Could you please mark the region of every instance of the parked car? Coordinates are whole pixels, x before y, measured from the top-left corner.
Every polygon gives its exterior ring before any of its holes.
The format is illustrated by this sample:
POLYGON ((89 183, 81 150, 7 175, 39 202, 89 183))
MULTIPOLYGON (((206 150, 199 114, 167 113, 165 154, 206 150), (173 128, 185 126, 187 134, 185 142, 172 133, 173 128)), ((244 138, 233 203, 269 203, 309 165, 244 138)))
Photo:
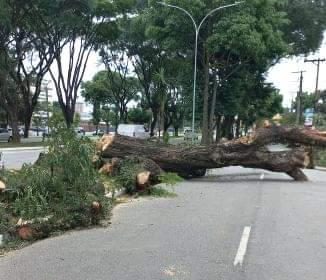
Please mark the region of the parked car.
POLYGON ((186 131, 190 131, 193 129, 190 127, 184 127, 183 131, 184 135, 186 131))
MULTIPOLYGON (((21 137, 24 136, 24 129, 20 128, 18 128, 18 132, 21 137)), ((12 136, 12 128, 9 128, 7 129, 11 136, 12 136)))
POLYGON ((46 134, 46 129, 41 127, 31 127, 28 132, 28 135, 32 137, 38 136, 40 137, 46 134))
POLYGON ((80 137, 84 137, 86 133, 84 129, 81 127, 79 127, 75 129, 76 134, 80 137))
POLYGON ((92 132, 92 135, 95 136, 103 136, 105 133, 103 130, 99 129, 96 131, 92 132))
POLYGON ((150 136, 149 132, 147 131, 143 125, 127 124, 120 124, 118 127, 117 133, 121 135, 138 138, 143 139, 148 139, 150 136))
POLYGON ((12 137, 11 133, 6 129, 2 128, 0 128, 0 142, 11 142, 13 138, 12 137))
POLYGON ((196 140, 200 139, 199 138, 198 133, 194 132, 191 131, 193 130, 185 130, 184 135, 184 140, 192 140, 193 137, 196 140))

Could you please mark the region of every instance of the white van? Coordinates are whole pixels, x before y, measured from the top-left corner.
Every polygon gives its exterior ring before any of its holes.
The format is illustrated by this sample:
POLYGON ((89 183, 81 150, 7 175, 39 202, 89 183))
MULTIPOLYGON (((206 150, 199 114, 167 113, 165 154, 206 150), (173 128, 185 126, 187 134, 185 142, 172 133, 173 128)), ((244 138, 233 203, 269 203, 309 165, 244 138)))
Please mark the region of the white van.
POLYGON ((143 125, 127 124, 120 124, 118 127, 117 133, 121 135, 126 136, 138 138, 143 139, 147 139, 150 137, 149 132, 146 131, 143 125))

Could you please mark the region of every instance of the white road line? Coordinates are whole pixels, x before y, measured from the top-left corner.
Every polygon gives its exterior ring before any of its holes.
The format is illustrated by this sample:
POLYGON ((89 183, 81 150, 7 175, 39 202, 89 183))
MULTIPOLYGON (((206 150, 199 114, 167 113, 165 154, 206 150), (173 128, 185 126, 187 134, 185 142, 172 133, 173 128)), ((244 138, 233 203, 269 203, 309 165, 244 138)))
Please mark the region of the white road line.
POLYGON ((243 260, 246 253, 248 242, 250 236, 251 228, 250 226, 246 226, 243 231, 243 232, 239 246, 236 256, 234 260, 234 266, 238 265, 239 263, 241 267, 242 266, 243 260))
POLYGON ((260 180, 264 180, 265 174, 266 173, 262 173, 260 177, 260 180))

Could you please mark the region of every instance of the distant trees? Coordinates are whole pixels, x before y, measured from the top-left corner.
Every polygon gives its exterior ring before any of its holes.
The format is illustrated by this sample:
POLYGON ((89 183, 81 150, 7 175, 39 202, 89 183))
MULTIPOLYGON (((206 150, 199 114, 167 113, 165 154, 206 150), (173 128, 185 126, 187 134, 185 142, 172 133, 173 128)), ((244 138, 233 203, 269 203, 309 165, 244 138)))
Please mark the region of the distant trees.
POLYGON ((103 108, 107 108, 107 105, 113 105, 115 114, 115 127, 121 122, 127 122, 128 114, 127 105, 133 100, 137 100, 138 98, 139 88, 138 81, 135 77, 130 77, 120 72, 104 71, 99 72, 93 77, 92 81, 89 81, 82 84, 82 95, 86 101, 91 103, 93 106, 93 119, 98 122, 100 121, 103 108))
POLYGON ((90 53, 103 43, 115 39, 117 35, 117 27, 115 18, 124 14, 132 8, 134 1, 126 0, 107 1, 95 0, 72 1, 46 0, 29 0, 25 1, 15 0, 0 0, 1 10, 1 45, 2 65, 16 86, 15 92, 23 102, 25 131, 26 137, 30 125, 32 116, 41 90, 41 84, 45 74, 49 73, 53 80, 59 103, 68 127, 72 125, 75 111, 75 106, 79 88, 85 72, 90 53))
MULTIPOLYGON (((128 0, 82 0, 78 1, 58 0, 0 0, 0 106, 7 114, 18 140, 18 120, 22 111, 26 137, 41 89, 42 80, 46 74, 51 75, 67 127, 71 126, 74 119, 77 96, 81 85, 84 98, 94 105, 94 124, 104 119, 117 124, 121 122, 148 120, 152 136, 156 127, 165 131, 172 125, 177 133, 179 127, 191 120, 192 104, 192 74, 194 58, 194 31, 190 19, 181 15, 179 11, 158 5, 156 1, 128 0), (95 75, 92 81, 82 84, 90 53, 97 51, 107 69, 95 75), (128 112, 128 105, 134 99, 140 106, 128 112)), ((282 58, 291 55, 306 54, 319 48, 326 25, 326 7, 323 0, 292 0, 285 2, 281 0, 249 0, 236 7, 220 11, 209 18, 202 28, 199 40, 197 101, 196 106, 196 126, 201 128, 203 145, 213 141, 213 131, 217 131, 215 141, 222 137, 232 138, 244 132, 256 121, 281 111, 281 96, 273 86, 266 83, 266 74, 270 67, 282 58)), ((166 0, 190 11, 198 22, 210 11, 223 3, 210 0, 166 0)))
POLYGON ((46 47, 50 48, 54 55, 54 60, 55 68, 50 68, 49 71, 55 86, 59 103, 63 112, 67 126, 70 127, 74 121, 75 106, 78 94, 78 90, 82 82, 89 57, 92 51, 96 49, 101 43, 109 41, 115 38, 117 34, 116 25, 114 18, 128 11, 131 6, 132 2, 128 0, 114 1, 89 0, 79 1, 53 1, 51 0, 37 7, 35 11, 34 6, 30 6, 31 10, 39 20, 36 23, 41 26, 37 34, 37 38, 42 42, 40 48, 46 47), (66 57, 64 55, 66 50, 66 57))
POLYGON ((151 119, 151 115, 149 111, 144 109, 140 107, 137 107, 129 109, 128 114, 128 121, 132 122, 130 123, 141 124, 147 124, 149 123, 151 119))

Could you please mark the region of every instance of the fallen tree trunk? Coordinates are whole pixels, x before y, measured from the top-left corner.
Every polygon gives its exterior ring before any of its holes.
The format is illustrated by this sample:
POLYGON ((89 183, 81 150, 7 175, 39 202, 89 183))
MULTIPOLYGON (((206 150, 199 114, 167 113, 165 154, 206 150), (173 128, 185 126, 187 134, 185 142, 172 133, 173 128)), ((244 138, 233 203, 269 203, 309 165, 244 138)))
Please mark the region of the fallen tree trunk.
POLYGON ((98 144, 98 149, 99 153, 102 158, 109 158, 144 157, 150 159, 160 166, 164 171, 175 172, 182 176, 194 176, 203 170, 231 166, 240 166, 254 168, 260 168, 276 172, 282 172, 286 173, 294 179, 300 181, 308 180, 301 169, 306 166, 309 162, 305 148, 301 145, 313 145, 326 147, 326 137, 317 132, 297 129, 295 128, 273 127, 259 130, 256 134, 251 137, 246 137, 220 144, 205 146, 178 146, 161 144, 144 140, 117 135, 113 136, 104 135, 98 144), (272 143, 286 143, 291 145, 291 150, 271 152, 266 145, 272 143))

